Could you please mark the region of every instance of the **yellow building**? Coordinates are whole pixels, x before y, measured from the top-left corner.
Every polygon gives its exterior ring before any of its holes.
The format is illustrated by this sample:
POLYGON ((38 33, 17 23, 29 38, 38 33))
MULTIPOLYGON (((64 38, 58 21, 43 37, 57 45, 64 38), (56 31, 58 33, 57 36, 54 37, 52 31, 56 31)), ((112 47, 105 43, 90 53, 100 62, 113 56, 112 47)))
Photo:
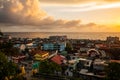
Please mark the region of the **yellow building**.
POLYGON ((48 58, 49 56, 49 52, 41 51, 40 51, 34 55, 34 59, 37 60, 43 60, 48 58))

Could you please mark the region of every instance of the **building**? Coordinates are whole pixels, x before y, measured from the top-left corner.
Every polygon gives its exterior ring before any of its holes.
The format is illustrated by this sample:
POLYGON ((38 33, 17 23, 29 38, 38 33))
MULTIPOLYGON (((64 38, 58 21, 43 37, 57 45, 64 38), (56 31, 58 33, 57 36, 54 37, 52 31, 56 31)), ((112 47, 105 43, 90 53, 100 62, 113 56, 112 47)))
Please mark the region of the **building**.
POLYGON ((27 57, 23 55, 19 55, 17 56, 13 56, 12 59, 14 63, 18 63, 26 58, 27 57))
POLYGON ((38 51, 40 50, 34 52, 35 55, 34 56, 35 61, 36 60, 44 60, 48 58, 49 56, 49 52, 43 51, 38 51))
POLYGON ((108 36, 106 41, 109 43, 114 43, 119 42, 119 37, 113 37, 109 36, 109 38, 108 36))
POLYGON ((62 64, 65 59, 63 56, 59 55, 55 55, 55 56, 51 58, 51 62, 52 61, 60 65, 61 64, 62 64))
POLYGON ((1 31, 0 29, 0 43, 5 42, 7 42, 11 40, 13 38, 9 35, 4 35, 1 31))
POLYGON ((106 61, 105 60, 97 59, 94 61, 93 68, 95 70, 100 71, 104 71, 105 67, 106 65, 107 67, 106 61))
POLYGON ((64 51, 65 50, 66 44, 64 43, 43 43, 43 47, 42 50, 47 50, 54 51, 58 50, 59 51, 64 51))
POLYGON ((107 47, 107 45, 106 44, 98 43, 100 44, 95 44, 95 48, 98 49, 106 49, 107 47))
POLYGON ((67 39, 67 36, 50 36, 49 39, 52 40, 56 40, 63 41, 67 39))

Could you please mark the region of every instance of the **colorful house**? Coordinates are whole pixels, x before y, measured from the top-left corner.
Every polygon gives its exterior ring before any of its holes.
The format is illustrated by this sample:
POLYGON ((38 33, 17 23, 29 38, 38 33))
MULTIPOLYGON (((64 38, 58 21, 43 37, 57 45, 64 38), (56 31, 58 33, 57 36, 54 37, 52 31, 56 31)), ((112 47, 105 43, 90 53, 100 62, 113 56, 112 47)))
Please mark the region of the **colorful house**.
POLYGON ((36 51, 38 52, 34 55, 34 59, 37 60, 44 60, 48 58, 49 56, 49 52, 43 51, 36 51))
POLYGON ((66 59, 62 56, 60 55, 56 55, 52 58, 51 59, 52 61, 58 64, 62 64, 62 62, 66 59))
POLYGON ((66 44, 64 43, 44 43, 43 46, 43 50, 53 50, 64 51, 66 46, 66 44))

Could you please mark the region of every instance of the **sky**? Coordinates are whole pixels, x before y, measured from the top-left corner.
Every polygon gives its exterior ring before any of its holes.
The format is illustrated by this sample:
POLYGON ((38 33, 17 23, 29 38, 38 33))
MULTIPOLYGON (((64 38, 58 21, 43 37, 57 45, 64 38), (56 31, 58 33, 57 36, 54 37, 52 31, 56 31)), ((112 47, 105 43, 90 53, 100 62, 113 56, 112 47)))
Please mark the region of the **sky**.
POLYGON ((4 32, 120 32, 120 0, 0 0, 0 29, 4 32))

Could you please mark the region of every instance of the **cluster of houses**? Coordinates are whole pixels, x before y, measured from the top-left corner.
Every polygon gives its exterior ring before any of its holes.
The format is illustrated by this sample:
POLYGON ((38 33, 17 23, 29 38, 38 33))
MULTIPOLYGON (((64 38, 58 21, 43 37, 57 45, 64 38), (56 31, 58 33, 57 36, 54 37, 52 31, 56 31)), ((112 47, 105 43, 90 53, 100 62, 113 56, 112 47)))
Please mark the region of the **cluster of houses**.
MULTIPOLYGON (((74 76, 74 71, 77 70, 77 73, 85 78, 84 76, 92 76, 103 77, 105 76, 104 69, 107 64, 109 61, 109 57, 105 51, 105 49, 109 48, 110 47, 120 47, 120 45, 118 45, 118 43, 120 44, 119 38, 117 37, 108 37, 106 41, 102 40, 98 40, 80 39, 67 39, 67 36, 51 36, 48 38, 36 38, 32 39, 28 38, 12 38, 9 36, 0 35, 0 43, 7 42, 11 42, 15 48, 18 48, 19 50, 20 55, 14 56, 12 58, 15 63, 19 63, 19 62, 24 60, 25 59, 36 61, 39 61, 47 59, 51 59, 51 60, 59 65, 63 65, 63 64, 67 65, 68 68, 64 71, 64 74, 68 76, 74 76), (65 48, 70 46, 71 48, 71 50, 69 51, 65 50, 67 49, 65 48), (69 46, 66 44, 70 44, 69 46)), ((37 63, 31 63, 34 65, 37 63)))

